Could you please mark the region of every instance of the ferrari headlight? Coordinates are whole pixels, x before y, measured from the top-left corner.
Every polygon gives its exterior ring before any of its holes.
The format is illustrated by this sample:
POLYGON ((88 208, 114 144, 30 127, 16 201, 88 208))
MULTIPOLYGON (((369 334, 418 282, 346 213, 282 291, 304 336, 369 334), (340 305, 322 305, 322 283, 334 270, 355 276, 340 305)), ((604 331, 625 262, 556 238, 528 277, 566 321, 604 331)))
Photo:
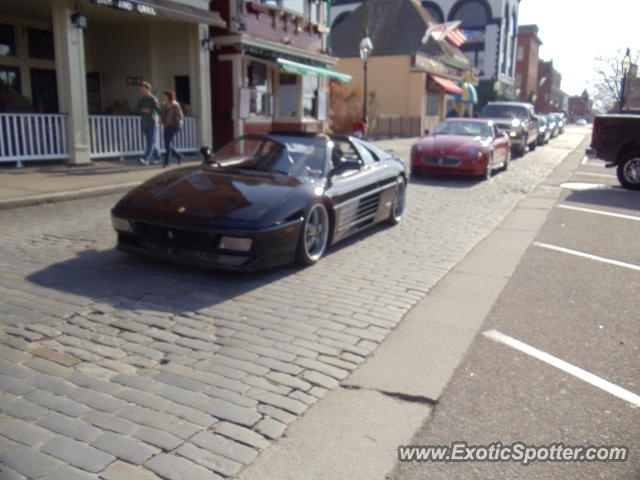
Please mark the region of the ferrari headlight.
POLYGON ((252 238, 246 238, 226 236, 222 236, 219 241, 218 248, 226 250, 242 251, 245 252, 250 250, 252 245, 252 238))
POLYGON ((117 231, 129 233, 133 233, 133 229, 129 221, 120 217, 112 216, 111 219, 113 228, 117 231))

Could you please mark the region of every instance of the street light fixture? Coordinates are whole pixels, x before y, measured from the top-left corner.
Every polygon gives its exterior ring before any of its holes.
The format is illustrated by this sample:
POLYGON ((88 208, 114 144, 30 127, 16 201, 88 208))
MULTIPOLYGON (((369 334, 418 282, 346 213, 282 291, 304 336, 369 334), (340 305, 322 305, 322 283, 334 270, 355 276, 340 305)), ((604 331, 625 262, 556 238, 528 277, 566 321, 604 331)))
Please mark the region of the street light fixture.
POLYGON ((626 91, 627 77, 629 73, 631 65, 631 61, 630 50, 631 49, 627 48, 625 56, 622 62, 622 79, 620 99, 620 113, 622 113, 624 106, 626 91))
POLYGON ((368 60, 371 56, 373 48, 372 42, 368 35, 368 32, 365 32, 365 37, 361 40, 359 48, 360 56, 364 63, 364 103, 363 122, 368 126, 368 85, 367 80, 368 60))

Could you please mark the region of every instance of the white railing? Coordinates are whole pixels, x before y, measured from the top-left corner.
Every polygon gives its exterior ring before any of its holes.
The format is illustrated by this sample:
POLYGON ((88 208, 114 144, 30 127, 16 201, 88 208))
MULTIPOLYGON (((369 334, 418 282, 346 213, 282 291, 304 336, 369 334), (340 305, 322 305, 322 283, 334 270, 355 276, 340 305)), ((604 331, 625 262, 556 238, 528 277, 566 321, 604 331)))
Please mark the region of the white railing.
MULTIPOLYGON (((144 153, 145 142, 140 124, 140 117, 133 116, 91 115, 89 119, 91 130, 91 158, 122 157, 134 155, 140 155, 144 153)), ((197 141, 197 119, 193 117, 185 117, 184 127, 176 136, 174 140, 174 147, 181 152, 192 152, 198 150, 197 141)), ((156 141, 156 145, 160 151, 164 152, 163 128, 159 127, 156 141)))
MULTIPOLYGON (((20 162, 30 160, 57 160, 70 158, 67 142, 67 114, 40 114, 0 113, 0 162, 20 162)), ((143 154, 145 144, 139 116, 122 116, 90 115, 89 120, 91 135, 91 158, 125 157, 143 154)), ((193 152, 198 150, 197 139, 197 117, 185 117, 184 127, 174 138, 174 147, 181 152, 193 152)), ((156 144, 160 151, 164 152, 163 128, 159 127, 156 144)))
POLYGON ((69 158, 67 144, 66 121, 66 114, 38 114, 0 113, 0 162, 20 162, 24 160, 56 160, 69 158))

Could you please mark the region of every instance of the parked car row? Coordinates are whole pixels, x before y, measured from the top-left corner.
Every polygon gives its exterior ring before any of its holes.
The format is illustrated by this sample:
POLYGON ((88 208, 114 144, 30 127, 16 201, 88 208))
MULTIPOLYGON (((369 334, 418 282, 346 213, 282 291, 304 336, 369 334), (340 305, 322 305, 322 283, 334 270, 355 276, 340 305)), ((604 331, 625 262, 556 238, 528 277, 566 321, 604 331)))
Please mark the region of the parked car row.
MULTIPOLYGON (((204 158, 202 164, 172 169, 152 178, 123 197, 112 210, 112 223, 117 235, 117 248, 133 254, 201 266, 250 271, 295 262, 302 265, 313 265, 324 255, 327 247, 377 223, 397 224, 403 218, 409 173, 402 159, 364 140, 348 136, 285 132, 273 132, 267 135, 243 135, 212 155, 206 146, 201 152, 204 158)), ((535 147, 538 142, 539 121, 529 108, 502 103, 489 105, 484 113, 494 118, 448 118, 414 145, 411 152, 411 170, 415 173, 456 173, 490 177, 495 169, 508 169, 514 142, 518 148, 535 147)), ((551 132, 557 127, 555 121, 549 121, 551 132)))
POLYGON ((567 118, 561 113, 552 113, 544 115, 536 115, 532 104, 520 102, 490 102, 483 108, 479 119, 463 118, 448 118, 416 142, 411 151, 411 169, 413 174, 424 174, 435 173, 472 175, 489 178, 494 170, 499 168, 506 170, 513 154, 523 156, 528 149, 533 150, 539 145, 543 145, 553 138, 564 132, 567 118))

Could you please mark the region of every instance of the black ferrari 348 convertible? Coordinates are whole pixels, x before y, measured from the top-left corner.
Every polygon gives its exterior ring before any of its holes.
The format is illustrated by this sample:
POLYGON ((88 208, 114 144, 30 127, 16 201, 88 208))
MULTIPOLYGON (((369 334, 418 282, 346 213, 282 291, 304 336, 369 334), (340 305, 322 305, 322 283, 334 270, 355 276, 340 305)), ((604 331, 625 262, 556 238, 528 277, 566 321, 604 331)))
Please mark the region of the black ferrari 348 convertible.
POLYGON ((404 211, 407 180, 406 167, 401 159, 367 142, 350 137, 320 134, 274 133, 267 135, 247 135, 234 140, 213 155, 203 147, 203 164, 173 169, 154 177, 125 195, 112 210, 112 222, 118 236, 117 248, 126 252, 191 264, 228 269, 254 270, 292 262, 309 265, 319 261, 328 246, 374 224, 384 221, 394 224, 400 221, 404 211))

